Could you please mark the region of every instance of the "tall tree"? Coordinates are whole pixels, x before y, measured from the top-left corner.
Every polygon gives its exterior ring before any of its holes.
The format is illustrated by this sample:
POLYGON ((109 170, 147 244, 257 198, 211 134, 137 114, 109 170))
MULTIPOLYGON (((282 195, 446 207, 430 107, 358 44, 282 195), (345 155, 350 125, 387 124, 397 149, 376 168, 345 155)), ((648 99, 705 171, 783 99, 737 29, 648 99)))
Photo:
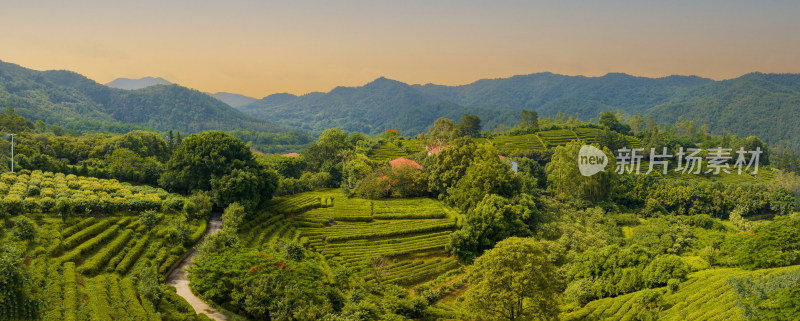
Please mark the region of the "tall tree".
POLYGON ((194 190, 211 190, 211 179, 215 177, 219 178, 231 173, 235 169, 240 169, 250 167, 256 167, 256 163, 250 150, 244 143, 232 136, 221 132, 212 131, 190 136, 178 146, 167 164, 166 169, 159 182, 165 188, 175 191, 188 192, 194 190))
POLYGON ((460 130, 461 135, 466 136, 472 136, 471 137, 476 135, 480 132, 481 128, 481 119, 477 115, 469 114, 464 114, 459 122, 458 126, 459 132, 460 130))
POLYGON ((526 128, 530 128, 535 131, 539 129, 538 120, 538 114, 536 111, 528 110, 522 110, 521 115, 521 126, 526 128))
POLYGON ((440 145, 453 139, 457 136, 456 126, 452 120, 445 118, 439 118, 434 122, 433 126, 429 127, 430 136, 434 140, 440 145))
POLYGON ((556 320, 558 316, 558 307, 556 298, 558 291, 556 268, 548 261, 547 256, 540 245, 534 239, 512 237, 497 243, 495 248, 486 252, 476 260, 469 273, 470 286, 465 294, 467 306, 480 319, 503 320, 556 320))

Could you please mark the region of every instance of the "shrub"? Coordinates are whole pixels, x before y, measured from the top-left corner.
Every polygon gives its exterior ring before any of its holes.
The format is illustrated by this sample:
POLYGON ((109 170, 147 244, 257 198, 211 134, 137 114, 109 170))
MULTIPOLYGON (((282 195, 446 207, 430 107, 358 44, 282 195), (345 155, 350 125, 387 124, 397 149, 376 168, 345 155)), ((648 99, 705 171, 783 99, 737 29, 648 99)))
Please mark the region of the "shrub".
POLYGON ((49 212, 55 208, 56 202, 53 198, 46 196, 41 198, 38 201, 38 206, 41 210, 43 212, 49 212))
POLYGON ((133 233, 133 231, 127 229, 112 242, 97 253, 93 255, 90 259, 83 263, 78 269, 79 272, 86 274, 93 274, 97 272, 114 256, 125 246, 133 233))
POLYGON ((153 227, 158 221, 158 217, 155 211, 151 210, 147 210, 140 213, 139 217, 139 221, 145 226, 149 229, 153 227))
POLYGON ((669 279, 667 283, 667 286, 670 293, 676 293, 679 289, 680 284, 680 280, 676 279, 669 279))
POLYGON ((31 219, 25 216, 18 216, 11 220, 16 224, 11 233, 16 237, 21 240, 33 240, 38 234, 38 225, 31 219))
POLYGON ((684 263, 678 255, 659 255, 649 263, 643 272, 643 280, 648 287, 653 287, 666 285, 669 279, 674 279, 685 280, 690 268, 684 263))
POLYGON ((81 243, 90 237, 106 229, 111 224, 111 220, 104 220, 99 222, 80 231, 65 239, 63 243, 63 249, 71 249, 77 245, 81 243))

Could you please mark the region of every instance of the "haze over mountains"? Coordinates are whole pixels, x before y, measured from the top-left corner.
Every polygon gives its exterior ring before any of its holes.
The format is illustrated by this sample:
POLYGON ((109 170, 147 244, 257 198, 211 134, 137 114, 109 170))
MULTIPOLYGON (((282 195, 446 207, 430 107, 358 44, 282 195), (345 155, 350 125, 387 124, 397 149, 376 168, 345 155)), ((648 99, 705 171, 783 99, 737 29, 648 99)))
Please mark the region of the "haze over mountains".
POLYGON ((131 124, 162 130, 172 129, 187 132, 210 130, 251 130, 271 132, 298 130, 318 132, 331 127, 377 135, 389 129, 400 130, 405 136, 424 132, 439 116, 458 120, 465 112, 481 116, 485 130, 501 125, 514 126, 519 122, 519 111, 523 109, 536 110, 542 118, 561 112, 586 120, 597 117, 600 112, 619 109, 629 114, 651 115, 660 123, 673 123, 680 116, 695 121, 697 126, 708 123, 714 133, 730 133, 743 136, 756 135, 772 144, 788 139, 796 148, 800 142, 800 75, 750 73, 734 79, 719 81, 693 76, 675 76, 651 78, 614 73, 599 77, 570 76, 542 73, 497 79, 486 79, 462 86, 412 85, 381 77, 360 87, 338 87, 326 93, 316 92, 300 96, 289 94, 273 94, 258 100, 242 95, 227 93, 207 94, 177 85, 151 84, 166 80, 151 77, 127 82, 115 81, 112 85, 139 89, 125 90, 107 87, 71 71, 36 71, 0 61, 0 106, 13 108, 28 119, 81 128, 96 126, 100 123, 131 124))
MULTIPOLYGON (((160 77, 143 77, 138 79, 118 78, 104 85, 113 88, 128 90, 136 90, 158 85, 171 85, 172 83, 160 77)), ((233 107, 239 107, 256 101, 258 99, 234 93, 220 92, 209 95, 233 107)))
POLYGON ((141 126, 162 131, 175 130, 190 133, 208 130, 244 130, 248 129, 268 132, 287 131, 287 128, 248 116, 204 93, 176 85, 157 85, 135 90, 126 90, 107 87, 74 72, 60 70, 50 71, 38 71, 27 69, 11 63, 0 62, 0 106, 13 108, 21 115, 32 121, 42 120, 49 124, 54 124, 82 130, 91 129, 107 131, 126 131, 141 126))
POLYGON ((167 85, 174 84, 164 79, 159 77, 145 77, 136 79, 122 78, 118 78, 106 84, 106 86, 119 89, 131 90, 135 90, 142 89, 152 86, 159 85, 167 85))

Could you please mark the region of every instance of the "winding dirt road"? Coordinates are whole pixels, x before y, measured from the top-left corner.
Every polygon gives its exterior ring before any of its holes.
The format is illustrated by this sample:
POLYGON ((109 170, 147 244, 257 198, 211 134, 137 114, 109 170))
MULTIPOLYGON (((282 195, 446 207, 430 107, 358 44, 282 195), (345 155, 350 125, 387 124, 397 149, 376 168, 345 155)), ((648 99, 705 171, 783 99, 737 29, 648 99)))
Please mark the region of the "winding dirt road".
MULTIPOLYGON (((192 293, 189 287, 188 273, 187 269, 195 257, 196 252, 192 249, 192 253, 184 259, 181 263, 168 277, 166 283, 176 288, 178 294, 184 298, 194 308, 197 313, 203 313, 215 320, 227 320, 226 316, 210 306, 192 293)), ((222 224, 220 214, 214 214, 209 222, 206 233, 206 237, 216 232, 222 228, 222 224)))

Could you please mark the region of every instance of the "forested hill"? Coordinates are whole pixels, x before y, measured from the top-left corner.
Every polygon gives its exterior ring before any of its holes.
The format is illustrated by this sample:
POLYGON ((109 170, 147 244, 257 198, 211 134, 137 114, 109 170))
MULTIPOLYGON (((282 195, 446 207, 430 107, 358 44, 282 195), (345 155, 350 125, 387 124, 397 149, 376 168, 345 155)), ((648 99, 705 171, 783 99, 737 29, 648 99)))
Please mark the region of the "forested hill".
POLYGON ((327 93, 312 93, 301 96, 286 94, 271 95, 251 104, 238 108, 246 113, 258 117, 292 125, 305 130, 318 131, 333 127, 370 134, 378 134, 390 129, 400 130, 404 135, 412 135, 425 131, 439 116, 457 120, 465 113, 477 114, 483 121, 485 127, 490 128, 500 124, 515 124, 519 118, 519 111, 505 110, 499 111, 492 108, 465 107, 441 97, 429 94, 407 84, 381 77, 361 87, 338 87, 327 93))
POLYGON ((99 123, 124 123, 142 126, 164 131, 169 130, 176 130, 187 133, 209 130, 252 130, 270 132, 285 131, 285 128, 268 122, 250 117, 215 99, 204 93, 176 85, 158 85, 136 90, 124 90, 107 87, 76 73, 68 71, 38 71, 27 69, 11 63, 0 62, 0 107, 14 108, 17 113, 33 121, 42 120, 50 124, 55 124, 78 129, 95 126, 99 123))
POLYGON ((156 85, 169 85, 174 84, 162 78, 158 77, 145 77, 137 79, 118 78, 106 84, 106 86, 114 88, 130 90, 134 90, 141 89, 156 85))
POLYGON ((514 127, 518 122, 520 109, 538 110, 540 116, 555 115, 559 110, 572 116, 577 112, 584 121, 597 117, 600 112, 619 109, 629 112, 644 112, 653 106, 667 102, 695 87, 712 81, 700 77, 673 76, 659 79, 629 76, 625 74, 610 74, 600 77, 567 76, 548 73, 540 73, 503 79, 482 80, 464 86, 412 85, 384 78, 380 78, 361 87, 339 87, 328 93, 313 93, 301 96, 285 94, 272 95, 238 109, 254 116, 304 127, 309 130, 319 131, 332 127, 340 127, 349 131, 362 131, 374 134, 390 129, 396 129, 411 135, 427 130, 427 126, 436 118, 445 117, 457 120, 465 113, 474 113, 481 117, 484 128, 491 129, 500 124, 514 127))
POLYGON ((650 111, 655 118, 664 122, 674 122, 680 115, 701 124, 709 124, 713 132, 720 134, 727 132, 741 136, 755 135, 773 144, 783 140, 789 141, 796 148, 800 147, 800 85, 800 74, 771 74, 751 73, 736 79, 709 83, 692 89, 677 101, 657 106, 650 111))
POLYGON ((555 115, 559 111, 569 115, 578 114, 583 121, 598 117, 599 112, 620 110, 629 114, 653 115, 655 120, 663 124, 673 124, 679 116, 692 120, 699 126, 708 123, 715 134, 731 133, 741 136, 757 135, 773 145, 781 140, 800 142, 800 108, 800 75, 751 73, 735 79, 718 81, 692 76, 672 76, 661 78, 650 78, 614 73, 599 77, 569 76, 546 73, 540 73, 500 79, 487 79, 461 86, 413 85, 382 78, 360 87, 339 87, 327 93, 313 93, 301 96, 285 94, 272 95, 240 108, 245 113, 268 120, 295 125, 310 130, 319 131, 332 127, 375 134, 390 129, 398 129, 406 136, 425 131, 433 119, 444 117, 458 120, 463 113, 474 113, 482 118, 484 129, 493 129, 497 124, 517 125, 520 109, 537 110, 542 117, 555 115))

